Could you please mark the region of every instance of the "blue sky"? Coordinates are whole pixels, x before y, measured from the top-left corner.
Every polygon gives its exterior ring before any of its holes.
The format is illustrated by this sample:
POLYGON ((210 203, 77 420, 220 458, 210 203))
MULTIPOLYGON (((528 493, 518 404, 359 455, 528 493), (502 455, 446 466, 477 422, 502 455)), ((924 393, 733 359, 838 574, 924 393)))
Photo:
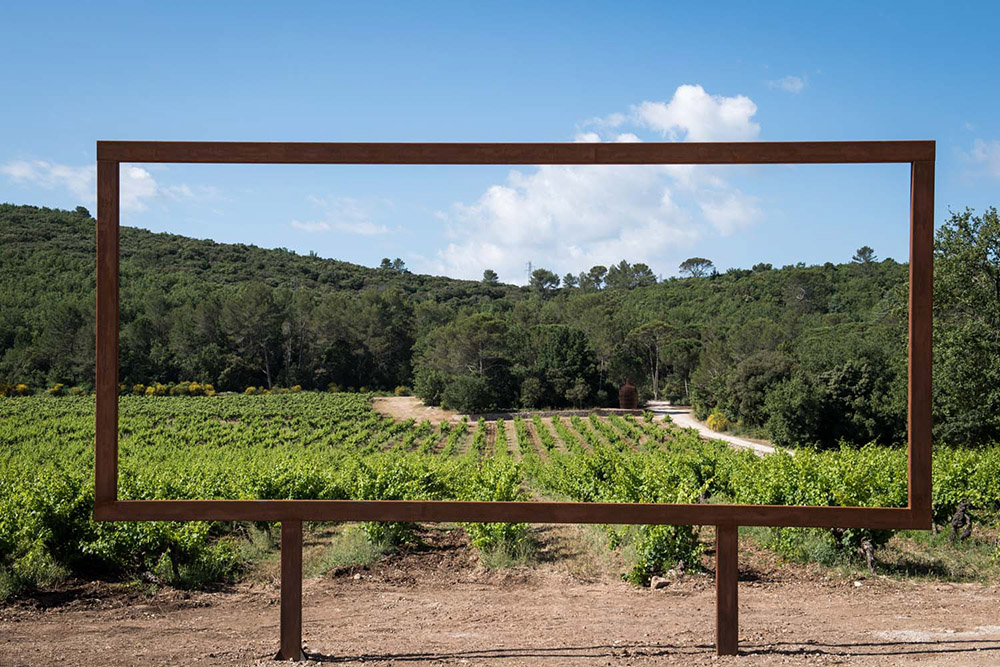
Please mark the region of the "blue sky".
MULTIPOLYGON (((493 141, 834 140, 933 139, 938 142, 937 191, 938 223, 953 209, 1000 204, 1000 53, 994 37, 1000 13, 994 4, 756 3, 477 3, 337 4, 172 2, 149 8, 133 3, 19 3, 1 10, 5 37, 0 43, 0 201, 94 210, 93 166, 96 140, 493 141)), ((522 282, 527 261, 565 273, 624 259, 647 262, 658 274, 673 275, 680 260, 693 255, 709 257, 720 267, 846 261, 860 244, 872 245, 880 257, 906 258, 908 174, 905 165, 653 168, 130 165, 123 167, 123 224, 223 241, 288 248, 375 266, 382 256, 402 257, 413 270, 472 278, 493 267, 505 281, 522 282)))

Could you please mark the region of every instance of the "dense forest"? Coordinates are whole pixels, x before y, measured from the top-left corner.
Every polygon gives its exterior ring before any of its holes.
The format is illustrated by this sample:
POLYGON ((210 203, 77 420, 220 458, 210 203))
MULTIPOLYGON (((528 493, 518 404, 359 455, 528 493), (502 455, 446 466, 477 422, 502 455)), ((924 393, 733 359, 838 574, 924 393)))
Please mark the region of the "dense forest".
MULTIPOLYGON (((125 227, 121 231, 121 380, 126 385, 196 381, 229 391, 297 385, 306 389, 411 389, 427 401, 473 412, 521 407, 585 406, 614 403, 619 383, 630 377, 644 397, 691 402, 698 416, 784 444, 897 443, 906 440, 906 264, 879 258, 866 246, 840 264, 774 267, 766 264, 718 273, 707 258, 692 258, 680 266, 683 277, 658 281, 648 266, 628 263, 587 269, 561 278, 545 269, 536 270, 528 287, 504 285, 489 268, 479 282, 412 274, 399 259, 371 268, 289 251, 201 240, 125 227)), ((56 383, 90 387, 94 370, 94 220, 85 208, 69 211, 6 204, 0 208, 0 383, 42 390, 56 383)), ((935 429, 939 440, 957 444, 981 444, 1000 437, 1000 222, 994 208, 978 216, 969 211, 953 214, 939 230, 936 241, 935 342, 935 429)))

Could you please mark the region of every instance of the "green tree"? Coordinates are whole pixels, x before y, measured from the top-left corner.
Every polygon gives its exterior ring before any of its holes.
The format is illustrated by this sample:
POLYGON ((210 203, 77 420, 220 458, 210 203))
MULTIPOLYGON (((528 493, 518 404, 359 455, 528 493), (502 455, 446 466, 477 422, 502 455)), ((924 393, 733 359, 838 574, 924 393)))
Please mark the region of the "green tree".
POLYGON ((543 268, 538 268, 532 272, 530 280, 530 286, 535 290, 539 292, 546 292, 558 288, 560 281, 559 277, 553 272, 543 268))
POLYGON ((613 265, 608 269, 605 281, 607 289, 630 289, 633 285, 633 279, 634 275, 633 270, 627 261, 623 260, 620 263, 613 265))
POLYGON ((631 331, 628 335, 627 342, 636 352, 641 359, 650 379, 654 400, 659 400, 660 382, 660 375, 667 349, 677 333, 675 328, 665 322, 657 320, 642 325, 631 331))
POLYGON ((871 247, 867 245, 860 247, 852 257, 851 261, 856 264, 868 265, 875 263, 877 259, 875 252, 871 247))
POLYGON ((263 373, 269 388, 274 386, 278 361, 280 357, 278 352, 281 315, 280 307, 275 301, 272 289, 261 282, 251 282, 239 290, 235 297, 227 302, 222 312, 222 323, 227 336, 235 345, 243 360, 255 371, 263 373))
POLYGON ((495 286, 499 284, 499 277, 497 273, 491 269, 485 269, 481 281, 484 285, 495 286))
POLYGON ((794 361, 787 353, 770 351, 761 351, 750 356, 739 363, 727 380, 727 416, 752 427, 761 427, 767 422, 768 416, 765 403, 769 392, 779 384, 791 378, 794 368, 794 361))
POLYGON ((953 443, 983 443, 1000 438, 1000 218, 994 206, 977 216, 969 209, 952 215, 937 232, 935 244, 935 355, 934 374, 936 431, 941 438, 953 443))
POLYGON ((679 266, 680 272, 691 277, 703 277, 708 275, 715 269, 713 264, 709 259, 698 257, 694 257, 684 260, 679 266))
POLYGON ((579 286, 585 291, 600 290, 603 286, 604 280, 608 270, 605 266, 599 265, 595 265, 586 272, 581 272, 579 276, 579 286))

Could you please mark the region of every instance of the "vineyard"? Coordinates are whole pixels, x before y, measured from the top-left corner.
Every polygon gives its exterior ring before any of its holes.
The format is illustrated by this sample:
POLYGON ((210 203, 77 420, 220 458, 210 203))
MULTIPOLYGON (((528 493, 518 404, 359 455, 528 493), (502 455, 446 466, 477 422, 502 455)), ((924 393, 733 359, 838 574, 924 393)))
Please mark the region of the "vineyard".
MULTIPOLYGON (((510 421, 396 421, 372 410, 370 394, 303 393, 277 395, 121 396, 119 497, 126 499, 413 499, 513 500, 558 499, 580 501, 905 506, 907 457, 903 449, 872 446, 761 457, 701 439, 695 433, 646 416, 516 418, 510 421)), ((169 582, 227 580, 238 576, 247 563, 246 536, 268 527, 218 522, 158 523, 97 523, 92 521, 94 408, 92 396, 33 396, 0 399, 0 599, 67 575, 149 575, 169 582)), ((992 518, 1000 508, 1000 446, 976 450, 938 448, 934 461, 935 521, 944 526, 959 514, 992 518)), ((642 526, 605 528, 611 549, 629 543, 636 557, 624 577, 639 585, 681 561, 697 569, 703 544, 697 527, 642 526)), ((463 526, 473 546, 482 553, 527 553, 532 534, 524 524, 471 524, 463 526)), ((868 556, 891 536, 888 531, 813 531, 849 557, 868 556)), ((366 539, 391 547, 416 540, 415 527, 405 524, 365 524, 366 539)), ((776 545, 790 548, 801 529, 776 530, 776 545)))

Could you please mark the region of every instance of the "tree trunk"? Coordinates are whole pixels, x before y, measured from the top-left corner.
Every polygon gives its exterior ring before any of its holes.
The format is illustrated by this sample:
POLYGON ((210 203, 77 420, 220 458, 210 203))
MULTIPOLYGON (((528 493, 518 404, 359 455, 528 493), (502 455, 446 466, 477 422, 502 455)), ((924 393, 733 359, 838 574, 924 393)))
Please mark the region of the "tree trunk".
POLYGON ((269 357, 266 346, 264 346, 263 351, 265 366, 265 372, 268 386, 268 390, 269 389, 273 388, 271 373, 270 368, 269 357))

